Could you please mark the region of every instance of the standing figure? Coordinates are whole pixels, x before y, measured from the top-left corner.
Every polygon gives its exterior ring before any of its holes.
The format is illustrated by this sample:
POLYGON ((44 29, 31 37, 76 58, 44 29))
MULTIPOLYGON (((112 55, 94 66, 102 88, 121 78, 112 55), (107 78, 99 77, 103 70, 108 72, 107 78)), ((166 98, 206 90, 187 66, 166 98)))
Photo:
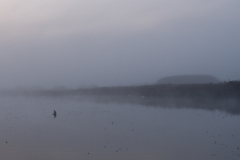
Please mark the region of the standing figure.
POLYGON ((56 118, 57 114, 55 110, 54 109, 54 114, 53 112, 54 118, 56 118))

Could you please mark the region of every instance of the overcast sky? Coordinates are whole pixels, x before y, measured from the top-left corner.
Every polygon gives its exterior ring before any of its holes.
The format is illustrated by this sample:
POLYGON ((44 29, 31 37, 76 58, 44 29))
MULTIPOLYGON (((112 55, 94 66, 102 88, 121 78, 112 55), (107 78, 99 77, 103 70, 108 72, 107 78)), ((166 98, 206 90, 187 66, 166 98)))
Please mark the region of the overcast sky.
POLYGON ((94 84, 100 86, 133 85, 154 83, 160 78, 167 76, 185 74, 207 74, 215 76, 221 80, 240 80, 240 0, 234 0, 172 0, 168 1, 164 0, 72 0, 65 1, 61 0, 0 0, 0 88, 6 88, 20 86, 30 87, 35 86, 51 87, 61 85, 74 88, 94 84))

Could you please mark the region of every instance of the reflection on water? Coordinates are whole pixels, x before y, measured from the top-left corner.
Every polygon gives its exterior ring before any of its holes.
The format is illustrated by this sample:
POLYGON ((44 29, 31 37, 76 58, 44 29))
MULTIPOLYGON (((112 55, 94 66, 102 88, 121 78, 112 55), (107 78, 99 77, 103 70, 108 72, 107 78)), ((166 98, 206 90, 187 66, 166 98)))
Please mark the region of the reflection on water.
POLYGON ((218 160, 225 159, 240 159, 240 116, 217 111, 210 111, 195 109, 182 109, 151 107, 146 107, 139 105, 108 103, 110 104, 82 102, 67 98, 20 97, 0 97, 0 122, 1 126, 0 131, 1 138, 0 145, 0 159, 9 160, 17 160, 21 159, 30 160, 49 160, 56 159, 60 160, 93 159, 104 160, 111 159, 134 159, 143 160, 148 159, 155 160, 164 159, 173 160, 177 159, 190 160, 214 159, 218 160))

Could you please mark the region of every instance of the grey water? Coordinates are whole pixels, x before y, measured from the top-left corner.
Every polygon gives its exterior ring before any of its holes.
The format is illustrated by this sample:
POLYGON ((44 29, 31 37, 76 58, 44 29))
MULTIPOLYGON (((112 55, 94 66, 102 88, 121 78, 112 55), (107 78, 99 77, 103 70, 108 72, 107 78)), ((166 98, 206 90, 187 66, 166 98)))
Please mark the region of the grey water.
POLYGON ((1 96, 0 101, 0 159, 9 160, 17 160, 21 159, 28 160, 50 160, 54 159, 63 160, 74 160, 78 159, 91 160, 95 159, 102 160, 123 160, 137 159, 142 160, 148 159, 155 160, 165 159, 172 160, 200 160, 204 159, 215 160, 221 160, 240 159, 240 116, 218 111, 212 111, 197 109, 193 109, 157 107, 146 106, 138 104, 99 103, 86 101, 82 101, 77 98, 65 97, 35 97, 17 96, 13 97, 1 96), (57 115, 52 115, 55 109, 57 115))

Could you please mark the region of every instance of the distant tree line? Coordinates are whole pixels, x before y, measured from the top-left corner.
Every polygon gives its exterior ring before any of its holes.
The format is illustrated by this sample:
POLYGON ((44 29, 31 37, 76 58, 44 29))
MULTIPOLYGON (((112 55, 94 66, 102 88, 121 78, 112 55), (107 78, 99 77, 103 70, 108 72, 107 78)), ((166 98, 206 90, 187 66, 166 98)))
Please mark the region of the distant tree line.
POLYGON ((165 98, 169 97, 174 98, 212 98, 216 99, 227 98, 240 98, 240 81, 229 81, 227 82, 214 83, 196 84, 158 84, 152 85, 130 86, 122 86, 104 87, 88 88, 70 89, 58 90, 60 89, 42 90, 37 90, 31 91, 33 90, 9 91, 1 91, 0 94, 3 95, 3 94, 8 95, 12 94, 35 95, 58 96, 76 95, 83 96, 118 96, 124 97, 128 96, 134 97, 143 96, 147 98, 165 98))
POLYGON ((79 94, 99 96, 103 95, 106 96, 139 96, 159 98, 164 98, 168 97, 177 98, 196 98, 200 97, 209 98, 240 98, 240 82, 238 81, 231 81, 227 82, 216 83, 196 84, 163 84, 153 85, 131 86, 108 87, 90 88, 92 89, 80 89, 72 90, 71 92, 75 94, 79 94))
POLYGON ((35 96, 54 97, 69 96, 81 100, 90 99, 91 101, 95 101, 103 103, 127 103, 138 104, 148 106, 168 107, 185 108, 190 108, 212 110, 218 110, 227 112, 231 114, 240 114, 240 81, 230 81, 226 82, 215 83, 195 84, 159 84, 153 85, 131 86, 102 87, 85 89, 81 88, 77 89, 67 89, 61 90, 57 89, 47 90, 39 90, 31 91, 33 90, 10 91, 1 91, 0 96, 7 95, 18 95, 35 96))

